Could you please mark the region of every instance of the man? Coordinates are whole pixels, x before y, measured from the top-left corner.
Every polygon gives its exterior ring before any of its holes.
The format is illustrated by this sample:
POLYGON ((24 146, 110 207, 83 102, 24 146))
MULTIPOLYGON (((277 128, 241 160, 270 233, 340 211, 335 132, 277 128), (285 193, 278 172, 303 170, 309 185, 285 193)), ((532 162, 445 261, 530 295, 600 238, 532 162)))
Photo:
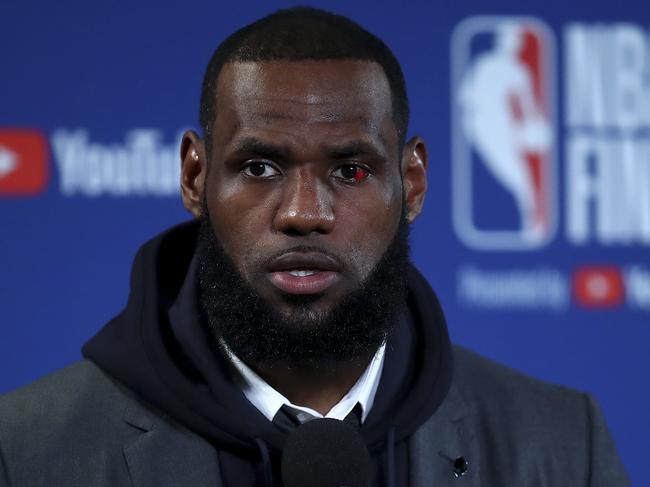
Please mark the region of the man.
POLYGON ((142 247, 133 266, 131 295, 126 308, 83 347, 85 360, 0 400, 0 481, 1 485, 142 486, 352 485, 353 480, 327 481, 331 472, 343 471, 348 436, 361 445, 359 469, 343 472, 360 485, 573 486, 627 486, 627 481, 599 411, 589 396, 527 378, 450 344, 445 322, 434 293, 408 260, 408 228, 421 211, 426 189, 427 150, 421 137, 407 139, 408 103, 401 69, 389 49, 378 39, 345 18, 314 9, 298 8, 278 12, 240 30, 219 45, 206 70, 201 101, 202 137, 190 130, 182 141, 182 198, 196 222, 173 228, 142 247), (319 427, 336 428, 337 436, 313 436, 319 427), (295 480, 296 469, 314 473, 312 478, 295 480), (368 477, 356 475, 367 467, 368 477))

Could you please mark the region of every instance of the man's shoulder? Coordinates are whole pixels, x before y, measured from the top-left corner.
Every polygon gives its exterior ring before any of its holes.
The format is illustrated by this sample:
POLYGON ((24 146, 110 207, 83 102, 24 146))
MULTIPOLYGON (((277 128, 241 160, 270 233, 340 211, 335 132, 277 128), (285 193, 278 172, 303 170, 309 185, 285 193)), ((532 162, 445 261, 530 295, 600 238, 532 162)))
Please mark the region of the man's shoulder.
POLYGON ((176 422, 89 361, 81 361, 56 372, 20 389, 0 397, 0 485, 40 486, 54 485, 108 487, 137 483, 146 477, 148 485, 171 485, 174 479, 187 477, 188 481, 178 483, 184 485, 194 485, 190 479, 191 475, 213 475, 211 468, 205 469, 205 458, 212 458, 214 452, 202 439, 176 422), (179 461, 180 472, 175 472, 173 458, 179 461), (189 464, 198 469, 182 469, 189 464))
MULTIPOLYGON (((33 383, 0 397, 0 454, 17 479, 30 478, 29 464, 47 465, 48 458, 100 458, 109 450, 117 447, 121 449, 124 442, 134 435, 133 428, 123 420, 128 411, 146 411, 132 393, 112 379, 94 364, 84 360, 57 371, 33 383)), ((67 460, 60 462, 60 468, 68 468, 67 460)))
POLYGON ((62 485, 62 478, 67 485, 91 485, 98 486, 121 485, 129 478, 124 460, 119 452, 139 438, 147 424, 159 417, 151 407, 142 402, 128 389, 114 380, 91 362, 83 360, 51 374, 33 383, 0 397, 0 486, 4 475, 16 485, 62 485))
POLYGON ((32 422, 43 416, 49 421, 62 420, 77 407, 83 407, 89 414, 98 413, 107 408, 114 410, 116 403, 126 405, 133 400, 125 390, 100 369, 90 361, 82 360, 50 374, 30 384, 8 393, 0 396, 0 428, 4 429, 10 422, 13 426, 27 418, 32 422))
POLYGON ((590 395, 564 386, 550 383, 529 376, 456 345, 454 349, 455 360, 453 393, 476 423, 478 429, 490 442, 508 444, 529 445, 531 450, 561 450, 560 446, 582 448, 578 451, 584 451, 584 446, 595 429, 605 431, 606 427, 599 408, 590 395))
POLYGON ((590 485, 607 486, 625 486, 629 484, 601 412, 590 395, 567 387, 535 379, 459 346, 454 346, 454 376, 450 392, 440 409, 423 428, 419 439, 423 451, 429 451, 432 444, 450 445, 449 455, 461 453, 480 466, 472 475, 481 475, 480 485, 583 485, 588 477, 590 485))
POLYGON ((528 423, 537 416, 538 424, 556 421, 570 420, 585 414, 592 400, 589 395, 571 388, 537 379, 503 365, 460 346, 454 346, 454 385, 464 400, 474 412, 483 415, 498 414, 499 418, 511 420, 521 417, 528 423))
POLYGON ((467 386, 478 395, 488 392, 491 397, 496 391, 507 396, 514 395, 519 396, 528 394, 535 395, 539 394, 560 397, 569 396, 574 397, 583 395, 583 393, 569 387, 549 382, 535 378, 459 345, 453 345, 455 381, 462 386, 467 386))

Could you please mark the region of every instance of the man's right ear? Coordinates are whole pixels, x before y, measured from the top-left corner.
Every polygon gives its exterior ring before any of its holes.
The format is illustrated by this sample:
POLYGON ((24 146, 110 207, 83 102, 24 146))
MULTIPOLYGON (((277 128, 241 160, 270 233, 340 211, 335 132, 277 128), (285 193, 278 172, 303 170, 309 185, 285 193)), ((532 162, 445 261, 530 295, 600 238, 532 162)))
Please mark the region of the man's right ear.
POLYGON ((207 160, 205 150, 204 141, 193 131, 189 130, 183 134, 180 150, 181 162, 181 178, 180 180, 182 200, 185 208, 192 213, 195 218, 200 217, 203 209, 202 204, 205 181, 207 173, 207 160))

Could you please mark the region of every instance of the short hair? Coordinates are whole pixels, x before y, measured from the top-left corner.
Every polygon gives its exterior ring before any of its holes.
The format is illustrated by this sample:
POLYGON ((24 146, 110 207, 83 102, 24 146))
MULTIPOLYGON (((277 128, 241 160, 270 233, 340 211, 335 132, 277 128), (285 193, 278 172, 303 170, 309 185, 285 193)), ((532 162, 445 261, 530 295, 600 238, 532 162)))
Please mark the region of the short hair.
POLYGON ((233 33, 218 46, 208 63, 203 80, 200 104, 200 124, 205 136, 207 149, 210 150, 212 129, 216 117, 217 79, 224 65, 233 62, 244 62, 326 60, 358 60, 378 63, 384 70, 391 92, 392 118, 397 131, 400 150, 403 145, 409 120, 409 106, 404 76, 398 61, 386 44, 376 36, 346 17, 311 7, 296 7, 277 11, 250 24, 233 33))

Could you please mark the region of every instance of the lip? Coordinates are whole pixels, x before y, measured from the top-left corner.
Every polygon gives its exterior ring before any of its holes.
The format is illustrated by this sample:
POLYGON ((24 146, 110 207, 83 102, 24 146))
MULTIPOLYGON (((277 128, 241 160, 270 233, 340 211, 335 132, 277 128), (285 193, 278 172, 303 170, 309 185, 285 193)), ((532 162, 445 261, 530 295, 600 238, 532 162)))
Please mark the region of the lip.
POLYGON ((268 266, 268 270, 272 272, 305 269, 312 269, 314 270, 338 272, 342 269, 336 259, 324 253, 315 251, 304 252, 298 251, 292 251, 283 254, 271 261, 268 266))
POLYGON ((323 293, 337 281, 339 276, 338 272, 326 271, 317 271, 313 274, 308 276, 296 276, 291 274, 290 271, 281 271, 277 272, 272 272, 269 276, 270 282, 283 292, 290 294, 303 295, 323 293))
POLYGON ((288 294, 303 295, 322 293, 335 284, 339 279, 341 267, 335 259, 323 253, 317 252, 288 252, 271 261, 268 267, 268 277, 271 283, 280 290, 288 294), (310 275, 296 275, 296 271, 309 271, 310 275))

